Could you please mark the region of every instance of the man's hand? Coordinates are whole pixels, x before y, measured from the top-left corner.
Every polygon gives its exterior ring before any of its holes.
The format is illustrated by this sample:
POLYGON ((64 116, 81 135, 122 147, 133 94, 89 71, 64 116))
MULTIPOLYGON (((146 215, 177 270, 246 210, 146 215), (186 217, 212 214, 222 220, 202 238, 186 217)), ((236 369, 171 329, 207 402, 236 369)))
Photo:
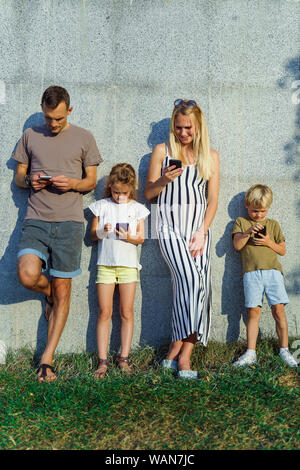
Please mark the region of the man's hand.
POLYGON ((73 179, 71 178, 69 178, 63 175, 58 175, 60 176, 53 177, 50 181, 55 188, 61 190, 59 191, 65 192, 70 190, 73 189, 73 179))
POLYGON ((39 173, 31 175, 30 176, 30 180, 32 188, 36 191, 38 191, 45 188, 51 184, 50 181, 51 180, 42 180, 39 178, 45 174, 43 173, 39 173))

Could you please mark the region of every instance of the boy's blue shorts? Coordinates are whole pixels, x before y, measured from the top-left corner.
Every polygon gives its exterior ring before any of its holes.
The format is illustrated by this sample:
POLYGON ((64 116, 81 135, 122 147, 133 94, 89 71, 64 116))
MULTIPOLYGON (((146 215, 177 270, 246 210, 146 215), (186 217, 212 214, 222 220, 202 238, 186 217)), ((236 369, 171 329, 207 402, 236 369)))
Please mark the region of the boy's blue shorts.
POLYGON ((269 306, 280 304, 287 304, 289 301, 285 287, 282 273, 278 270, 272 269, 270 270, 261 270, 246 272, 243 277, 245 301, 245 308, 252 308, 263 305, 263 296, 265 293, 269 306))
POLYGON ((84 224, 76 221, 48 222, 36 219, 25 219, 22 228, 22 234, 19 246, 18 258, 23 255, 28 254, 33 254, 37 256, 42 260, 44 269, 49 269, 50 276, 61 278, 72 278, 81 274, 81 270, 80 266, 82 245, 84 230, 84 224))

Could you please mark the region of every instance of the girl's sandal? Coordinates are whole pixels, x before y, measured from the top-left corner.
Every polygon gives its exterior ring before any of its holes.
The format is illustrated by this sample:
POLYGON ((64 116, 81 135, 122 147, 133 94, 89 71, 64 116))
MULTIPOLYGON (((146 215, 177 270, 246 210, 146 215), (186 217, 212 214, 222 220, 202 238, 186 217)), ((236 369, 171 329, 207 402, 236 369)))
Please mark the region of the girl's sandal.
POLYGON ((121 371, 127 374, 133 374, 133 371, 131 367, 130 366, 129 359, 128 357, 124 357, 120 356, 118 359, 118 364, 120 371, 121 371))
POLYGON ((105 377, 108 373, 108 366, 109 362, 108 359, 99 359, 98 362, 98 367, 94 375, 94 378, 99 379, 101 379, 105 377))

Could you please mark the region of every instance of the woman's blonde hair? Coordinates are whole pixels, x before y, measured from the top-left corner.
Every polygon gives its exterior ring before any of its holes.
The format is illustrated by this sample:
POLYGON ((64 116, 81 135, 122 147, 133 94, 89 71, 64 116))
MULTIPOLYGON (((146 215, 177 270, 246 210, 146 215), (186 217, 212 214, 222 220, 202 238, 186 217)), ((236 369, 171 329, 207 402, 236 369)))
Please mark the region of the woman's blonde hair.
POLYGON ((104 198, 108 198, 112 196, 111 190, 111 186, 116 183, 121 183, 130 187, 130 199, 136 200, 136 176, 134 168, 130 164, 126 163, 118 163, 112 168, 107 181, 104 192, 104 198))
POLYGON ((172 114, 170 128, 170 145, 171 153, 173 158, 183 160, 182 149, 181 143, 175 132, 175 121, 178 114, 189 116, 195 126, 196 131, 194 136, 193 147, 195 162, 198 167, 200 177, 209 180, 212 174, 212 160, 210 150, 210 141, 207 126, 203 112, 200 107, 196 104, 195 107, 175 107, 172 114))
POLYGON ((255 184, 248 189, 245 196, 245 203, 247 207, 253 206, 252 207, 257 209, 268 208, 272 203, 273 199, 273 195, 272 191, 268 186, 259 184, 255 184))

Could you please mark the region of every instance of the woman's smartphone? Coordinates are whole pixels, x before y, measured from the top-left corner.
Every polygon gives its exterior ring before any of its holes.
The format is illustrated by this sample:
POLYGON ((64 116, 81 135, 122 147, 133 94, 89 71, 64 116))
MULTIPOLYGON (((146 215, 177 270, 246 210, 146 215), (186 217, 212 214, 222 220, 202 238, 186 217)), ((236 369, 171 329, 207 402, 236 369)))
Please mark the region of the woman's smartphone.
POLYGON ((169 162, 169 166, 174 166, 175 164, 176 168, 176 169, 181 168, 182 168, 182 161, 180 160, 174 159, 170 159, 169 162))
POLYGON ((44 180, 49 180, 53 177, 51 176, 45 175, 41 175, 39 178, 39 179, 44 180))
POLYGON ((120 231, 121 228, 125 231, 127 232, 129 227, 129 223, 116 223, 116 230, 119 231, 120 231))

